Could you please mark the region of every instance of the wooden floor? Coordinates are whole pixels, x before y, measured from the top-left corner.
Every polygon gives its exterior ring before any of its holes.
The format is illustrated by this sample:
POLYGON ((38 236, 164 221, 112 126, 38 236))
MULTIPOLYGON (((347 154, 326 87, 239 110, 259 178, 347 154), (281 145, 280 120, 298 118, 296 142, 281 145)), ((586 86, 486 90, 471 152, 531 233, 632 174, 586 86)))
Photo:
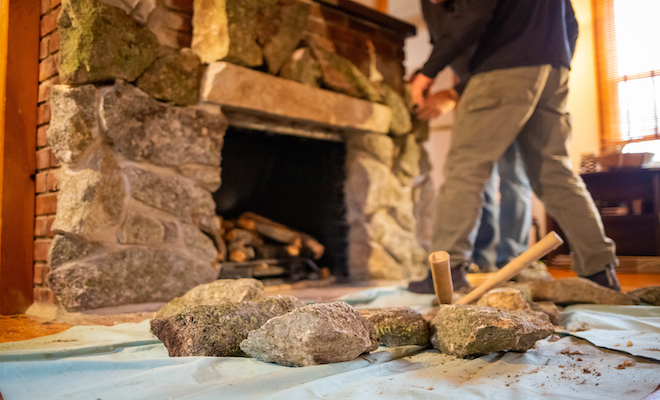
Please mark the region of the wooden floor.
MULTIPOLYGON (((0 343, 30 339, 58 333, 74 325, 87 325, 92 324, 111 325, 127 322, 138 322, 152 317, 154 312, 139 312, 109 315, 87 315, 71 323, 64 323, 48 319, 25 315, 0 316, 0 343)), ((275 288, 266 288, 267 295, 288 294, 310 301, 322 302, 331 300, 341 296, 373 287, 396 284, 405 284, 405 282, 393 282, 380 282, 334 285, 330 287, 318 288, 295 289, 289 287, 282 290, 275 288)), ((626 292, 640 287, 660 285, 660 274, 624 273, 618 273, 623 292, 626 292)), ((555 278, 563 278, 577 275, 568 269, 548 269, 555 278)))

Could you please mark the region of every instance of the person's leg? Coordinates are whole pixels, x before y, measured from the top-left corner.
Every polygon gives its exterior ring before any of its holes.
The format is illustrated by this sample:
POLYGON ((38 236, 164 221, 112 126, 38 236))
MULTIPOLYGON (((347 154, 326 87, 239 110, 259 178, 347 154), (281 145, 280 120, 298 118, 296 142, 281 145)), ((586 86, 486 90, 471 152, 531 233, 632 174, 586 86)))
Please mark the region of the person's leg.
MULTIPOLYGON (((494 267, 498 256, 497 248, 500 241, 500 205, 498 199, 498 184, 499 180, 498 173, 498 167, 496 163, 490 179, 486 183, 484 190, 484 203, 482 207, 482 215, 477 227, 475 227, 476 233, 472 258, 473 262, 479 266, 480 270, 487 271, 494 267)), ((475 231, 470 234, 475 236, 475 231)))
POLYGON ((566 100, 568 92, 568 69, 553 69, 549 75, 548 82, 536 109, 519 136, 518 140, 528 176, 536 194, 543 202, 549 215, 555 219, 566 235, 573 252, 573 270, 580 276, 592 279, 596 275, 603 275, 608 286, 614 287, 618 285, 612 268, 618 264, 613 241, 605 236, 601 219, 595 205, 580 176, 572 171, 566 143, 570 136, 570 117, 566 110, 566 100))
MULTIPOLYGON (((445 179, 437 204, 436 221, 432 251, 449 251, 455 288, 467 285, 461 266, 470 260, 474 238, 470 236, 480 215, 483 202, 482 194, 485 183, 492 174, 493 166, 513 142, 533 112, 535 108, 547 78, 547 68, 537 67, 524 67, 498 70, 477 74, 471 78, 458 104, 451 146, 444 169, 445 179)), ((412 282, 409 286, 410 291, 434 293, 430 274, 423 282, 412 282)))
POLYGON ((507 150, 502 159, 498 162, 500 179, 500 218, 499 222, 500 238, 497 247, 497 266, 501 268, 514 258, 518 256, 528 249, 532 222, 532 193, 530 184, 525 171, 523 162, 518 143, 514 142, 507 150))

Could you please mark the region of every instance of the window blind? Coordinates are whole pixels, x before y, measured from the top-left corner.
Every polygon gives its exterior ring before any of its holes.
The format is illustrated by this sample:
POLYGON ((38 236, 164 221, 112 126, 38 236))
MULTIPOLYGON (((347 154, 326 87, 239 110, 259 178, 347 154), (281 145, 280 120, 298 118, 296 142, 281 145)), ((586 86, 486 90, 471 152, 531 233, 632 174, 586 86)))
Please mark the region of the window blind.
POLYGON ((659 119, 660 85, 660 24, 657 19, 660 14, 660 0, 593 0, 594 21, 596 44, 601 124, 602 130, 602 146, 604 150, 630 142, 660 139, 659 119))

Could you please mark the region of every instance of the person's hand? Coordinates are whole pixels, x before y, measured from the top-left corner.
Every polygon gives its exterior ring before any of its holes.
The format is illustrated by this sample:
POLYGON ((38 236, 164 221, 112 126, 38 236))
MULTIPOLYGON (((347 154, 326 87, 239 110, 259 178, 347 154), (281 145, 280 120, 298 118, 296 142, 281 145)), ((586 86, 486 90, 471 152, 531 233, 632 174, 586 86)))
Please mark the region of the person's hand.
POLYGON ((434 79, 426 76, 421 73, 417 73, 414 78, 412 82, 411 89, 411 95, 413 104, 417 107, 422 107, 425 101, 424 96, 425 91, 434 83, 434 79))
POLYGON ((419 119, 426 120, 440 116, 447 113, 452 110, 455 106, 458 98, 458 94, 454 89, 441 91, 427 97, 423 105, 417 109, 416 114, 419 119))

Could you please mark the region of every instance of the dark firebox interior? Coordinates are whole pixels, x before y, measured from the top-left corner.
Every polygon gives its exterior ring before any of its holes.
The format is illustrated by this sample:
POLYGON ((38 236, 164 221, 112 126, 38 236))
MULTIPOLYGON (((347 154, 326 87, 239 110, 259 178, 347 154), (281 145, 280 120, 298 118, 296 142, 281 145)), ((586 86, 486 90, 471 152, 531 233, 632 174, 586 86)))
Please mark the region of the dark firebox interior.
POLYGON ((343 143, 272 134, 242 129, 229 128, 225 137, 222 166, 222 186, 214 195, 217 206, 217 214, 227 219, 237 218, 242 212, 251 211, 294 229, 311 235, 325 246, 325 255, 316 263, 321 267, 328 267, 332 274, 340 278, 348 276, 347 255, 348 226, 346 221, 343 188, 345 177, 344 167, 346 151, 343 143))

